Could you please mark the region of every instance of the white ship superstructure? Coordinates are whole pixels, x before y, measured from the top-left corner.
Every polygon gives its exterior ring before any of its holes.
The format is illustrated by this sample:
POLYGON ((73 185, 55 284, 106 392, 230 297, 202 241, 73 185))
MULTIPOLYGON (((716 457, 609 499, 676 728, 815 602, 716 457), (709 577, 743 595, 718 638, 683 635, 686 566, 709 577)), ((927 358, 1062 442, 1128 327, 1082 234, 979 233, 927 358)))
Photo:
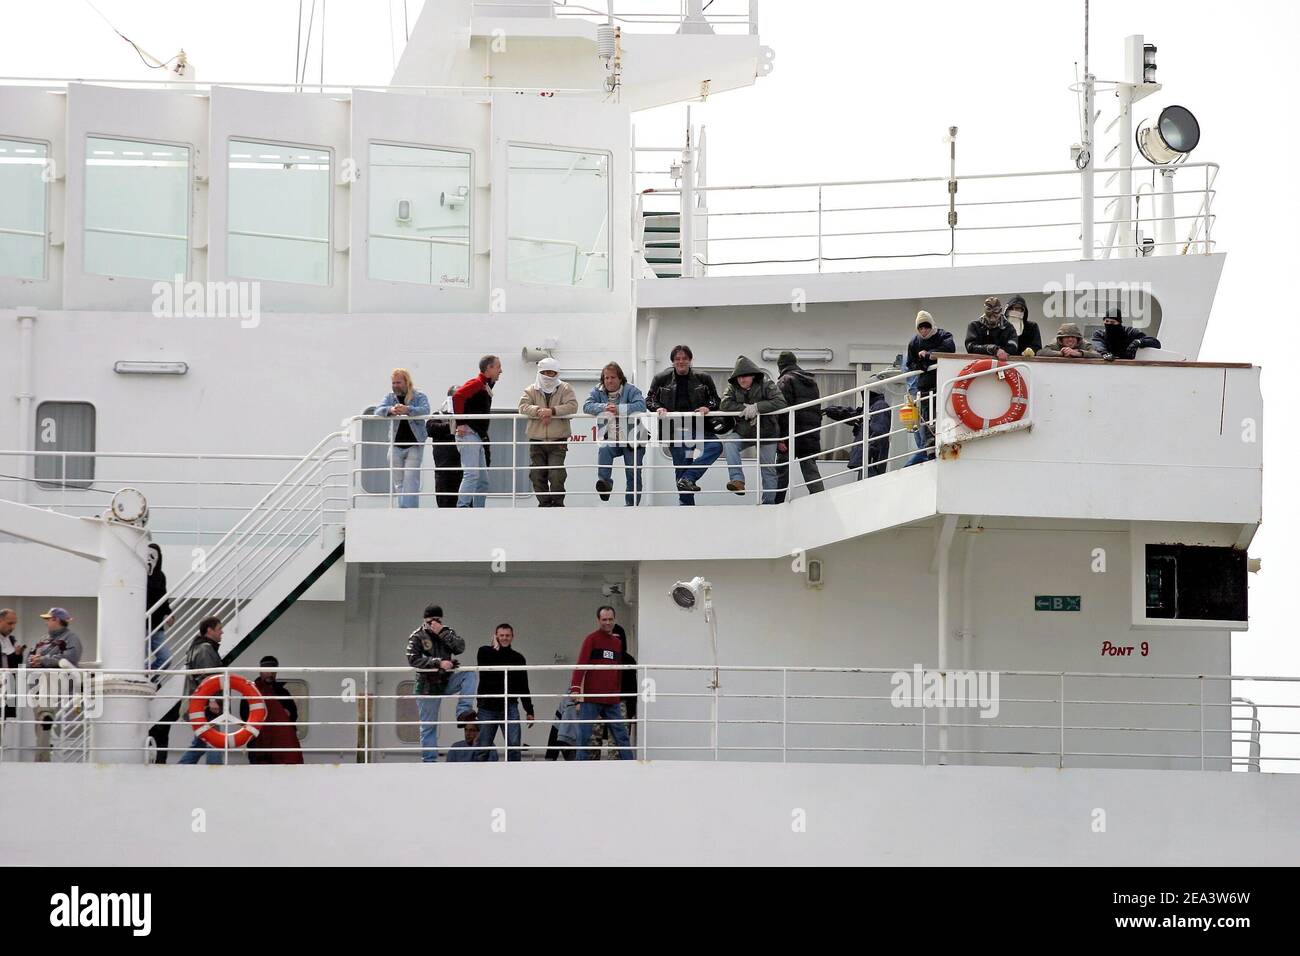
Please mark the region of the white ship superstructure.
MULTIPOLYGON (((912 843, 947 861, 1259 862, 1294 858, 1298 804, 1285 724, 1295 682, 1232 677, 1231 635, 1247 627, 1248 548, 1262 519, 1262 403, 1257 366, 1217 363, 1201 349, 1224 259, 1213 238, 1216 166, 1162 138, 1166 164, 1138 156, 1142 119, 1166 104, 1141 37, 1127 38, 1125 77, 1081 82, 1085 116, 1104 91, 1103 120, 1086 124, 1073 167, 856 182, 738 183, 708 164, 707 131, 688 123, 684 143, 637 142, 635 112, 761 83, 776 61, 759 36, 758 3, 666 3, 654 16, 601 15, 545 0, 428 3, 388 88, 79 82, 0 85, 0 374, 10 395, 0 414, 0 606, 14 608, 30 645, 48 607, 68 608, 104 695, 94 710, 66 699, 25 700, 4 723, 0 782, 21 800, 69 787, 85 794, 86 818, 57 847, 14 831, 2 837, 11 858, 157 859, 156 817, 205 799, 231 808, 263 773, 266 805, 312 805, 306 819, 256 819, 204 858, 233 860, 254 840, 290 841, 307 862, 342 847, 366 859, 402 859, 416 847, 378 846, 341 808, 363 799, 380 816, 433 787, 448 800, 448 819, 474 818, 525 791, 510 844, 468 824, 445 844, 481 859, 601 858, 600 835, 582 835, 564 796, 576 785, 602 789, 629 822, 627 860, 898 860, 912 843), (626 508, 621 460, 604 501, 595 486, 603 422, 581 411, 571 420, 564 508, 537 508, 519 395, 550 356, 583 402, 612 360, 644 391, 680 343, 723 389, 740 354, 774 375, 787 350, 819 383, 821 405, 870 410, 873 392, 890 408, 864 478, 850 468, 854 416, 815 427, 824 490, 812 495, 795 466, 783 503, 762 505, 759 450, 744 451, 745 492, 731 493, 722 458, 702 477, 695 507, 682 507, 670 448, 646 421, 642 501, 626 508), (538 708, 518 767, 420 766, 419 721, 404 647, 426 604, 439 604, 472 650, 512 621, 538 708), (270 653, 296 699, 304 768, 173 767, 191 739, 178 667, 201 618, 224 618, 223 663, 251 677, 270 653), (392 422, 375 414, 394 367, 405 367, 436 413, 448 390, 473 377, 484 354, 502 357, 490 422, 492 461, 485 508, 438 508, 435 457, 426 448, 417 508, 402 507, 389 462, 392 422), (581 641, 604 603, 615 607, 637 661, 636 764, 558 765, 541 759, 581 641), (1066 320, 1092 334, 1112 306, 1162 346, 1113 364, 1024 357, 970 372, 962 338, 988 296, 1023 296, 1047 343, 1066 320), (901 358, 921 310, 958 340, 937 366, 937 455, 918 463, 901 358), (146 644, 145 545, 160 544, 174 618, 161 657, 146 644), (1005 409, 1009 370, 1028 391, 1021 419, 981 429, 959 420, 950 398, 965 387, 981 421, 1005 409), (1091 842, 1089 813, 1125 801, 1131 812, 1091 842), (174 721, 164 768, 148 729, 174 721), (693 581, 694 613, 670 599, 676 584, 693 581), (804 842, 789 843, 794 812, 809 814, 804 842), (1133 408, 1167 428, 1132 427, 1133 408), (329 831, 336 846, 311 845, 305 834, 329 831), (977 823, 997 829, 999 840, 970 837, 977 823)), ((444 703, 442 747, 461 734, 444 703)), ((778 413, 789 435, 798 407, 778 413)))

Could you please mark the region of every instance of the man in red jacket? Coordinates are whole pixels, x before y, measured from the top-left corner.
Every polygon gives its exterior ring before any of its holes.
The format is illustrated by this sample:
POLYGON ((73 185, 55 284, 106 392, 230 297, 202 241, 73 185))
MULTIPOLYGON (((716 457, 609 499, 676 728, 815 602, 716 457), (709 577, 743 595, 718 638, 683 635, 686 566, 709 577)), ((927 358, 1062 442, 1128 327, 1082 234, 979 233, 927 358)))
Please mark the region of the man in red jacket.
POLYGON ((616 613, 611 606, 601 606, 597 612, 599 628, 585 637, 572 675, 570 691, 578 705, 577 747, 579 760, 591 759, 587 748, 596 722, 604 722, 613 738, 619 759, 633 759, 627 725, 619 706, 622 676, 620 669, 586 669, 583 665, 617 665, 623 662, 623 645, 614 632, 616 613))

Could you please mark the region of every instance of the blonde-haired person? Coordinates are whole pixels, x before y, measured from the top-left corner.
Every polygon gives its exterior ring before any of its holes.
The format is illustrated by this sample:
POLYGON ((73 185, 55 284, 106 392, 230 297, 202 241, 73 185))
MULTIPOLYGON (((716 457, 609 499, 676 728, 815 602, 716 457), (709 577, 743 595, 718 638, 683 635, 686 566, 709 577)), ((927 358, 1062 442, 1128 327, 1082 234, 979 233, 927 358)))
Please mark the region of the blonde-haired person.
POLYGON ((399 508, 417 508, 419 504, 425 423, 418 418, 431 414, 427 395, 415 389, 410 372, 404 368, 394 368, 391 374, 390 391, 377 406, 375 414, 393 419, 391 426, 390 473, 392 477, 392 492, 399 495, 399 508))

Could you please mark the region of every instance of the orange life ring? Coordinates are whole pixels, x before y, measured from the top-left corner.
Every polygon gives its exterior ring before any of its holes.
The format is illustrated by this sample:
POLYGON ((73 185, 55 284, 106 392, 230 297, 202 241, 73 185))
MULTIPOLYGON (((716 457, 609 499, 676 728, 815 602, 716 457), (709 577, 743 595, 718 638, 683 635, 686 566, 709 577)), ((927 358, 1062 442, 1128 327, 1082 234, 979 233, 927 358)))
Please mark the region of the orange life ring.
POLYGON ((222 691, 222 679, 220 675, 211 675, 201 682, 190 699, 188 717, 195 730, 196 736, 215 749, 236 749, 244 746, 260 733, 260 727, 266 718, 267 708, 262 696, 253 683, 242 676, 231 674, 229 678, 230 689, 242 695, 249 707, 249 719, 236 732, 228 734, 214 727, 207 717, 207 706, 210 699, 222 691))
POLYGON ((973 379, 962 377, 991 370, 1007 364, 990 358, 978 360, 967 365, 960 372, 951 392, 951 409, 970 430, 978 431, 1020 420, 1025 414, 1028 404, 1028 391, 1023 377, 1012 367, 999 374, 1011 389, 1010 404, 1006 412, 996 418, 984 419, 974 413, 969 404, 967 391, 973 379))

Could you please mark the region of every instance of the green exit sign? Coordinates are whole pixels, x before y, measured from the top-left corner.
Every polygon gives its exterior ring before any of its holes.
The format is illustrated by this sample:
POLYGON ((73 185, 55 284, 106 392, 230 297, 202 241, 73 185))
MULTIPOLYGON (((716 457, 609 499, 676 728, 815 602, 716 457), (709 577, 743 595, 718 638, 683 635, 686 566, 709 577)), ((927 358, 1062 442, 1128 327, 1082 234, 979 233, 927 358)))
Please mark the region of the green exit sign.
POLYGON ((1037 595, 1034 599, 1034 611, 1066 611, 1081 612, 1081 595, 1037 595))

